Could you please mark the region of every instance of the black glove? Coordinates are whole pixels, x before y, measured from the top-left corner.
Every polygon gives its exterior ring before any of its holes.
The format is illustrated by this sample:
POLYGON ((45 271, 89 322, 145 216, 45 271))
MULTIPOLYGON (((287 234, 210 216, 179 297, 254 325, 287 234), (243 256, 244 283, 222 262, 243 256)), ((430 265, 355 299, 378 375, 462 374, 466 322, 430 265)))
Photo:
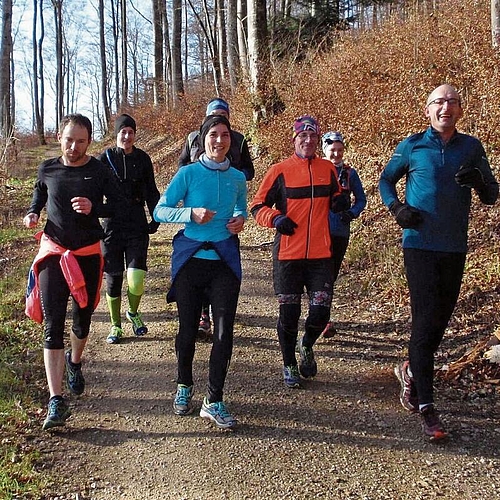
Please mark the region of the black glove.
POLYGON ((480 189, 485 187, 484 177, 482 173, 479 169, 475 167, 465 166, 461 166, 457 173, 455 175, 455 180, 459 186, 464 187, 476 189, 480 189))
POLYGON ((348 224, 355 218, 352 212, 348 210, 340 213, 340 218, 343 223, 348 224))
POLYGON ((421 223, 423 219, 421 214, 419 210, 405 203, 401 203, 400 201, 396 200, 389 207, 390 212, 395 218, 397 223, 404 229, 412 229, 417 227, 421 223))
POLYGON ((153 234, 156 233, 159 227, 160 223, 153 220, 148 224, 148 232, 149 234, 153 234))
POLYGON ((349 209, 351 205, 350 197, 348 193, 341 193, 333 196, 331 203, 331 207, 330 207, 332 212, 337 213, 345 211, 349 209))
POLYGON ((298 226, 293 220, 284 215, 279 215, 273 219, 273 224, 279 233, 290 236, 294 234, 295 230, 298 226))

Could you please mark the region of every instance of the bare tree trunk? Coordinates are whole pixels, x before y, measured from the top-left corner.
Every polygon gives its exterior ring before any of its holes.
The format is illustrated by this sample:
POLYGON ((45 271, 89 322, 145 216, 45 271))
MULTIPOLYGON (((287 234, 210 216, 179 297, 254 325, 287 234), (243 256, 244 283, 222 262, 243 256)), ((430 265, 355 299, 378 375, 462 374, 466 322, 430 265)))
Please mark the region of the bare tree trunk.
POLYGON ((491 0, 491 23, 492 45, 493 47, 498 48, 500 47, 500 0, 491 0))
POLYGON ((237 24, 238 46, 238 50, 240 61, 241 74, 247 80, 249 76, 248 43, 247 35, 248 31, 247 4, 247 0, 237 0, 237 24))
POLYGON ((121 63, 122 83, 121 87, 122 101, 122 107, 128 107, 128 91, 129 87, 128 80, 128 49, 127 44, 128 40, 127 33, 127 17, 126 0, 120 0, 121 8, 121 28, 122 32, 121 55, 121 63))
POLYGON ((172 75, 173 91, 174 107, 184 94, 184 90, 182 74, 181 46, 182 38, 182 0, 173 0, 172 3, 173 12, 172 23, 172 75))
POLYGON ((240 74, 240 65, 238 51, 238 39, 237 16, 236 4, 234 0, 229 0, 227 10, 227 49, 228 71, 229 74, 231 91, 234 92, 238 83, 238 79, 240 74))
POLYGON ((227 50, 226 27, 225 17, 224 0, 216 0, 217 13, 216 11, 217 19, 217 36, 218 56, 221 80, 226 78, 227 70, 227 50))
POLYGON ((172 95, 172 56, 170 40, 170 32, 168 18, 167 13, 165 8, 163 15, 163 25, 164 37, 165 49, 164 53, 166 58, 164 72, 165 89, 165 93, 167 108, 171 110, 172 102, 173 102, 172 95))
POLYGON ((105 29, 104 16, 104 0, 99 0, 98 7, 99 24, 100 46, 101 83, 100 87, 101 89, 101 97, 105 121, 105 128, 104 133, 108 133, 111 121, 111 114, 107 90, 108 86, 107 64, 106 59, 105 29))
POLYGON ((153 0, 152 4, 153 10, 154 53, 154 69, 153 92, 153 101, 155 106, 157 106, 164 103, 163 69, 163 62, 164 58, 163 49, 163 39, 162 8, 161 4, 164 3, 164 0, 153 0))
POLYGON ((2 5, 2 28, 0 54, 0 68, 1 72, 0 79, 0 135, 7 143, 12 134, 13 128, 13 123, 11 111, 11 104, 12 100, 11 91, 11 71, 12 35, 12 0, 3 0, 2 5))
POLYGON ((35 119, 35 130, 40 144, 45 146, 46 142, 44 132, 44 119, 43 92, 44 88, 43 83, 43 76, 42 49, 44 34, 43 7, 43 0, 33 0, 33 29, 32 34, 33 56, 33 104, 35 119), (37 41, 38 11, 38 1, 40 1, 40 37, 37 41), (39 80, 41 89, 39 87, 39 80))
POLYGON ((119 52, 118 48, 119 42, 118 15, 118 3, 122 0, 116 0, 116 10, 115 7, 114 0, 111 0, 112 25, 113 39, 115 75, 115 80, 116 106, 117 110, 120 106, 121 101, 120 99, 121 91, 120 87, 119 70, 119 52))
POLYGON ((62 14, 62 4, 63 0, 51 0, 54 8, 55 29, 56 35, 56 110, 55 108, 56 116, 56 129, 58 129, 60 121, 64 114, 64 100, 63 102, 64 86, 63 59, 63 37, 62 14))
POLYGON ((248 0, 248 46, 251 89, 254 99, 254 120, 258 122, 267 116, 266 104, 268 91, 267 86, 267 78, 268 64, 266 60, 268 52, 267 49, 267 39, 266 0, 248 0))

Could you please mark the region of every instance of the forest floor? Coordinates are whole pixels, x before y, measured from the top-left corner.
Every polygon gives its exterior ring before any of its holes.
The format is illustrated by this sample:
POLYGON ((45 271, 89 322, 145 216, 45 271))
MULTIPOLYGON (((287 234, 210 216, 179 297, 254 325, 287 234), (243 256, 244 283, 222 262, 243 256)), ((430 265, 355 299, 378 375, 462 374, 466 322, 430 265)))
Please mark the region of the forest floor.
MULTIPOLYGON (((315 349, 319 372, 314 380, 306 381, 302 390, 288 390, 282 382, 280 353, 275 330, 277 307, 272 291, 271 234, 249 221, 241 239, 244 273, 235 328, 234 352, 226 384, 225 401, 240 423, 234 430, 220 431, 198 415, 206 385, 210 343, 197 343, 194 367, 196 412, 183 418, 172 413, 176 368, 174 341, 177 325, 175 304, 166 304, 165 295, 168 285, 171 238, 178 227, 165 225, 152 237, 146 293, 141 308, 150 332, 140 339, 132 335, 130 325, 125 324, 126 336, 118 346, 104 343, 110 326, 103 299, 96 312, 83 366, 87 387, 83 396, 70 399, 73 413, 64 429, 34 435, 33 444, 41 453, 42 468, 57 480, 46 493, 45 499, 146 500, 219 498, 224 499, 473 499, 500 498, 500 411, 493 392, 471 393, 439 381, 437 385, 437 404, 451 436, 445 443, 435 445, 424 440, 418 416, 407 414, 398 401, 399 386, 392 367, 405 356, 409 332, 407 305, 398 310, 374 296, 361 300, 351 295, 351 285, 358 279, 355 272, 343 273, 338 280, 332 314, 339 332, 333 339, 319 339, 315 349)), ((448 335, 439 354, 453 350, 460 335, 448 335)))

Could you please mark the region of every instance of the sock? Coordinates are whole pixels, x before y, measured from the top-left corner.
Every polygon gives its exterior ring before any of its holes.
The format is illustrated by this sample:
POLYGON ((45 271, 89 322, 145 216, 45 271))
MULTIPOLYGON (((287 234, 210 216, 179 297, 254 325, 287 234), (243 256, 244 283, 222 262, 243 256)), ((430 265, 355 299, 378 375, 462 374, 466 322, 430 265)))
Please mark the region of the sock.
POLYGON ((115 326, 121 327, 121 297, 111 297, 106 293, 106 299, 110 315, 111 323, 114 327, 115 326))
POLYGON ((127 271, 127 280, 128 286, 127 293, 129 304, 129 310, 132 314, 136 314, 138 310, 141 298, 144 292, 144 282, 146 271, 140 269, 129 268, 127 271))

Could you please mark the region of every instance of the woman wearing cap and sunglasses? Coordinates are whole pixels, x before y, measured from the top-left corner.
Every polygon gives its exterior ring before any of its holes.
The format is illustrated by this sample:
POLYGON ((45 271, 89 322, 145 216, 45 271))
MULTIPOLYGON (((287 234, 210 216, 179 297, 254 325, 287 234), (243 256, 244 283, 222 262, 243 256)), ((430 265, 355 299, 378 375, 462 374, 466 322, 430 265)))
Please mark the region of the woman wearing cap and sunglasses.
MULTIPOLYGON (((342 192, 348 201, 349 209, 336 213, 330 211, 329 215, 330 231, 333 251, 332 256, 333 281, 335 282, 338 276, 348 245, 350 237, 350 225, 351 221, 358 217, 365 208, 367 202, 362 183, 355 169, 344 163, 343 158, 345 148, 344 139, 340 132, 332 131, 325 133, 322 137, 322 148, 325 158, 333 163, 336 169, 342 192)), ((331 338, 337 333, 332 321, 329 321, 323 332, 323 338, 331 338)))

